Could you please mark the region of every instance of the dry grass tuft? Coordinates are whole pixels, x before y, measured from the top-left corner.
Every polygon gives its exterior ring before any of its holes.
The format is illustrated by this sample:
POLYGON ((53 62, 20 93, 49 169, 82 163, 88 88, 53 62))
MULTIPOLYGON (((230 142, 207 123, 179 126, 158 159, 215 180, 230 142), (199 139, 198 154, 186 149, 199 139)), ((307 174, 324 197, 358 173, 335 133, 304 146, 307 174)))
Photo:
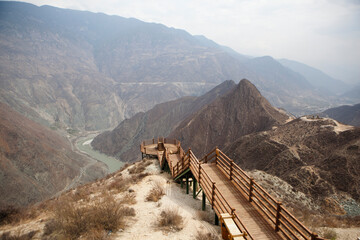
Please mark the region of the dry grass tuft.
POLYGON ((129 183, 127 179, 123 179, 122 177, 118 179, 111 182, 107 187, 108 190, 117 190, 119 192, 123 192, 127 190, 130 184, 129 183))
POLYGON ((158 202, 162 197, 164 195, 165 195, 164 189, 161 184, 160 182, 155 182, 154 184, 153 182, 153 187, 150 191, 146 197, 146 201, 158 202))
POLYGON ((133 205, 136 204, 136 194, 132 192, 128 192, 130 193, 126 193, 122 198, 120 201, 120 203, 125 204, 133 205))
POLYGON ((134 208, 126 207, 122 207, 121 210, 122 215, 125 216, 136 216, 136 213, 134 208))
POLYGON ((135 184, 139 182, 144 178, 150 174, 147 173, 139 173, 141 174, 136 174, 131 176, 130 181, 131 184, 135 184))
POLYGON ((184 224, 183 217, 179 214, 178 209, 173 208, 175 209, 167 209, 162 211, 158 220, 157 225, 159 227, 167 231, 180 231, 183 227, 183 222, 184 224))
POLYGON ((202 211, 198 210, 196 214, 199 219, 203 221, 205 221, 209 223, 214 224, 214 218, 213 214, 209 213, 211 212, 203 211, 202 211))
POLYGON ((207 233, 201 232, 198 231, 196 236, 195 239, 198 240, 220 240, 220 238, 216 235, 211 233, 207 233))
POLYGON ((71 239, 75 239, 86 233, 97 231, 113 232, 121 228, 125 228, 124 216, 125 216, 124 212, 128 213, 129 209, 124 209, 121 204, 117 203, 111 195, 108 195, 102 200, 97 201, 92 204, 79 205, 75 202, 68 201, 66 202, 59 202, 56 210, 55 211, 55 219, 45 224, 44 236, 52 235, 53 236, 62 236, 59 238, 71 239))
POLYGON ((143 159, 142 161, 136 164, 131 168, 128 169, 128 172, 131 174, 138 174, 143 172, 146 168, 148 166, 152 164, 152 161, 148 161, 147 159, 143 159))
POLYGON ((36 208, 37 207, 31 206, 27 208, 19 208, 12 206, 7 206, 0 209, 0 227, 1 225, 10 224, 14 224, 26 219, 32 219, 36 218, 39 214, 39 210, 38 212, 36 208))
POLYGON ((337 238, 337 233, 332 229, 326 228, 323 233, 323 237, 330 240, 336 240, 337 238))
POLYGON ((24 234, 20 234, 10 235, 10 233, 8 232, 3 233, 0 237, 1 240, 31 240, 36 235, 37 231, 32 231, 24 234))

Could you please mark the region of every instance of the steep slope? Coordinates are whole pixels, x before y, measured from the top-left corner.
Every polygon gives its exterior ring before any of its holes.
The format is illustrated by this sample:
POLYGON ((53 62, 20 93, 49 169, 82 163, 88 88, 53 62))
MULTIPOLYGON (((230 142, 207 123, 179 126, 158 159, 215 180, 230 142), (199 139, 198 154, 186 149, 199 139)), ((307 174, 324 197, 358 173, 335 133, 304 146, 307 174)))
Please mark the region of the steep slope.
POLYGON ((320 116, 329 117, 346 124, 360 127, 360 104, 355 104, 357 105, 349 106, 346 105, 338 107, 329 109, 319 114, 320 116))
POLYGON ((154 108, 144 113, 138 113, 133 117, 124 121, 117 126, 114 130, 105 132, 97 136, 91 143, 94 148, 104 153, 117 157, 123 161, 133 161, 138 158, 133 152, 137 152, 140 144, 144 139, 150 139, 159 136, 167 136, 180 122, 193 113, 197 111, 207 104, 211 103, 216 97, 224 95, 233 88, 235 87, 235 83, 230 80, 224 82, 207 93, 199 97, 186 97, 176 100, 156 105, 154 108))
MULTIPOLYGON (((26 118, 9 108, 6 104, 0 103, 0 196, 0 208, 9 205, 22 206, 40 201, 52 196, 56 193, 62 190, 75 179, 79 175, 83 177, 89 177, 88 180, 92 180, 95 178, 90 176, 84 170, 80 175, 80 169, 89 162, 81 156, 73 152, 70 147, 68 142, 54 132, 26 118)), ((105 173, 98 167, 96 177, 101 177, 105 173)), ((81 179, 79 178, 79 184, 81 179)))
POLYGON ((224 150, 229 156, 243 168, 248 169, 258 169, 279 177, 291 184, 297 191, 301 191, 309 196, 321 201, 325 208, 329 211, 335 211, 340 208, 331 209, 331 204, 344 207, 346 199, 340 197, 343 191, 348 194, 358 201, 360 200, 360 129, 350 126, 340 124, 334 120, 330 119, 314 117, 301 117, 274 129, 241 137, 233 143, 227 146, 224 150))
POLYGON ((319 70, 302 63, 291 60, 285 59, 280 59, 279 62, 286 67, 300 74, 306 78, 309 83, 310 83, 320 91, 326 94, 341 94, 348 90, 349 86, 345 83, 340 80, 335 79, 330 76, 319 70))
POLYGON ((184 149, 191 147, 197 156, 201 156, 209 151, 216 146, 221 148, 234 141, 241 136, 255 132, 271 129, 275 125, 285 122, 289 117, 272 106, 260 93, 252 83, 244 78, 234 89, 222 97, 218 97, 214 102, 208 105, 185 120, 170 134, 170 137, 174 137, 181 141, 184 149))

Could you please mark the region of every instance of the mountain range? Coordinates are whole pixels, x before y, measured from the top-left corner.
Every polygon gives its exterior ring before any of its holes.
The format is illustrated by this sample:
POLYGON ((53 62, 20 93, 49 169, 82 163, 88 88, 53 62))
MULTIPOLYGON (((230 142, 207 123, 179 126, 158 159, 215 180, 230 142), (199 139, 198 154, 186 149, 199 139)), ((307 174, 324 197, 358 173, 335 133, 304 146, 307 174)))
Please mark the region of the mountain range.
POLYGON ((182 30, 167 27, 160 24, 142 22, 136 19, 102 14, 62 9, 48 6, 38 7, 24 2, 0 2, 0 100, 33 120, 52 127, 92 130, 113 128, 118 125, 121 121, 138 113, 147 111, 157 104, 185 96, 200 96, 222 82, 231 79, 236 82, 244 78, 251 79, 253 83, 272 104, 298 115, 309 113, 319 112, 342 101, 338 99, 334 99, 316 89, 316 84, 270 57, 250 58, 218 44, 202 36, 194 36, 182 30))

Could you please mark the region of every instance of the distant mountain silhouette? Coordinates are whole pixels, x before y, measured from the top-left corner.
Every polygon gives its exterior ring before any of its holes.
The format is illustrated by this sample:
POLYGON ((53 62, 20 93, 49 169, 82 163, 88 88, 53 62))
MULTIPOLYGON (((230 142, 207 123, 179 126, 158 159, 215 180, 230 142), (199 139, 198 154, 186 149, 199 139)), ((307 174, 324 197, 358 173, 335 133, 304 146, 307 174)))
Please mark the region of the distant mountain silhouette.
POLYGON ((346 124, 360 127, 360 104, 357 104, 352 106, 346 105, 334 108, 329 109, 319 114, 319 115, 332 118, 338 121, 346 124))
POLYGON ((350 87, 344 82, 331 77, 323 72, 315 68, 309 66, 305 64, 291 60, 285 59, 280 59, 279 62, 286 67, 304 76, 309 83, 325 94, 341 94, 350 89, 350 87))

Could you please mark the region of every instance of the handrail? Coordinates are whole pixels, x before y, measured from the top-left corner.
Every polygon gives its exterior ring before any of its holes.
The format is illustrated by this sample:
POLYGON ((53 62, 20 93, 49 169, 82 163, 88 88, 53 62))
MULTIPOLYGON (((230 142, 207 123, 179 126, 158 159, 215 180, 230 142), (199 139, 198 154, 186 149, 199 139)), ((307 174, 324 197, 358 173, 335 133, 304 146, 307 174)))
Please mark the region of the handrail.
POLYGON ((234 185, 239 192, 246 197, 268 222, 273 225, 276 232, 280 232, 285 239, 308 240, 325 240, 312 232, 297 219, 279 202, 273 197, 255 181, 231 159, 216 147, 199 161, 190 149, 185 153, 181 146, 180 141, 174 139, 161 137, 143 141, 140 146, 140 150, 146 154, 146 146, 152 144, 157 144, 161 142, 165 144, 173 144, 177 146, 180 159, 173 167, 170 159, 170 152, 165 148, 162 161, 167 161, 169 165, 171 173, 174 178, 189 168, 198 182, 215 211, 218 215, 225 212, 229 213, 233 218, 235 223, 241 232, 246 232, 245 239, 253 239, 238 215, 237 216, 236 210, 232 208, 214 182, 201 165, 213 162, 234 185))
POLYGON ((301 240, 303 239, 320 240, 322 239, 312 232, 297 219, 279 202, 274 198, 255 181, 249 176, 227 156, 220 150, 217 150, 218 154, 216 159, 217 165, 222 171, 233 183, 242 194, 248 196, 250 202, 252 202, 263 215, 268 222, 274 225, 274 230, 279 231, 283 234, 285 238, 301 240))

